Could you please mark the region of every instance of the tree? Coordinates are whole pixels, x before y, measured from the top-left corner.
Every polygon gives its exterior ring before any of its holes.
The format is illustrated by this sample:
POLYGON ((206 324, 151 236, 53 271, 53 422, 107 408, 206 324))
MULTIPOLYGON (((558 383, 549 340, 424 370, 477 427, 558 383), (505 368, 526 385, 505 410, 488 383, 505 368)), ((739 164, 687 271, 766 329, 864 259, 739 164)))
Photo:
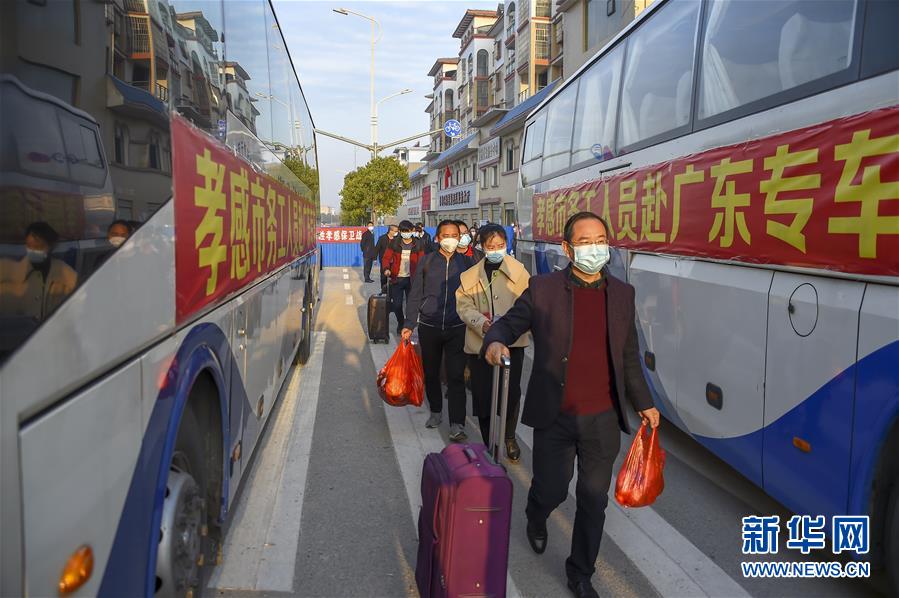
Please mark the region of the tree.
POLYGON ((308 187, 310 191, 310 198, 317 198, 319 191, 319 175, 317 169, 309 166, 299 157, 289 156, 284 161, 284 165, 296 175, 304 185, 308 187))
POLYGON ((345 175, 344 186, 340 193, 341 197, 341 222, 348 225, 363 224, 370 219, 374 220, 383 215, 394 214, 403 201, 403 193, 411 187, 407 170, 394 158, 376 157, 367 164, 345 175))

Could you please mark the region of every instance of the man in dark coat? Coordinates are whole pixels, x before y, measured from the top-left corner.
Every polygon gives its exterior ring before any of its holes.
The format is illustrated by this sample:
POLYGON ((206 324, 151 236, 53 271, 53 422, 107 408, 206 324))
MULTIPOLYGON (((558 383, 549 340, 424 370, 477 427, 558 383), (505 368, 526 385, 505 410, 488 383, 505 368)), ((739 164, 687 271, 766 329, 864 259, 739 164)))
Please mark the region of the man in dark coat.
MULTIPOLYGON (((398 226, 393 224, 389 225, 387 233, 379 237, 375 246, 375 252, 378 258, 379 264, 383 266, 384 260, 384 255, 390 243, 397 235, 399 231, 398 226)), ((380 279, 382 292, 386 291, 387 280, 387 276, 383 273, 383 269, 381 266, 381 274, 380 279)))
POLYGON ((370 274, 374 259, 376 257, 374 236, 373 234, 374 226, 373 222, 368 222, 367 229, 363 234, 360 242, 360 246, 364 261, 364 282, 369 283, 375 282, 371 278, 370 274))
POLYGON ((503 355, 509 355, 508 345, 530 330, 534 341, 534 359, 521 422, 534 428, 533 475, 527 503, 527 537, 535 553, 543 553, 548 539, 546 519, 566 498, 578 455, 577 507, 570 554, 565 563, 569 587, 578 598, 598 596, 590 581, 600 546, 613 465, 620 448, 620 430, 631 432, 624 411, 625 398, 652 428, 661 421, 642 373, 635 321, 634 287, 610 275, 604 267, 609 260, 608 227, 602 219, 589 211, 573 215, 565 225, 563 248, 573 264, 564 270, 532 278, 527 289, 505 316, 493 323, 484 340, 486 360, 495 366, 503 355))

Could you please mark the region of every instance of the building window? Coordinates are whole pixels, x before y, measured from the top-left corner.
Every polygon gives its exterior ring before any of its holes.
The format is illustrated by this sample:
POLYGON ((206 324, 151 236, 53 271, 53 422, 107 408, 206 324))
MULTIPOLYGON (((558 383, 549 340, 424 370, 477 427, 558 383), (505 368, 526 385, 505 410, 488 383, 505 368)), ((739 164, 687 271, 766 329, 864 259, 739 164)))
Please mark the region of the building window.
POLYGON ((486 50, 482 49, 477 52, 477 77, 486 77, 488 74, 488 62, 489 56, 486 50))
POLYGON ((514 148, 512 143, 506 143, 506 164, 505 171, 508 172, 514 170, 514 148))
POLYGON ((149 147, 148 165, 150 169, 161 170, 161 153, 160 142, 158 134, 154 132, 150 134, 149 147))
POLYGON ((498 177, 498 166, 493 166, 491 169, 491 183, 492 187, 498 187, 499 182, 498 177))
POLYGON ((606 5, 606 15, 609 16, 613 15, 615 12, 616 8, 615 4, 615 0, 607 0, 606 5))
POLYGON ((488 181, 487 174, 485 169, 481 169, 481 189, 487 189, 488 185, 488 181))
POLYGON ((130 140, 127 127, 120 124, 115 124, 115 162, 122 165, 128 165, 128 149, 130 140))

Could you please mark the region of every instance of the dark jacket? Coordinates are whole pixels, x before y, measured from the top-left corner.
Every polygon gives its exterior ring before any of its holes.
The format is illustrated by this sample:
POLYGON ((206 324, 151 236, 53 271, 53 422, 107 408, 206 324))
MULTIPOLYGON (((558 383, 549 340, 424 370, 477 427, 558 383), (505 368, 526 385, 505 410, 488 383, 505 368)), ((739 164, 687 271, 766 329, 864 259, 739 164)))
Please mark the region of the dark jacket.
MULTIPOLYGON (((568 356, 572 342, 573 294, 569 267, 564 270, 531 278, 528 288, 505 315, 493 324, 484 339, 484 350, 494 341, 509 346, 529 329, 532 333, 534 350, 533 370, 528 386, 521 420, 524 424, 538 429, 550 426, 559 414, 564 394, 568 356)), ((621 397, 626 397, 636 411, 641 411, 653 407, 653 401, 641 367, 635 320, 635 292, 634 287, 610 275, 606 269, 603 273, 607 280, 607 340, 613 374, 612 402, 617 412, 620 428, 630 434, 630 428, 622 408, 621 397)))
POLYGON ((360 242, 360 246, 364 259, 373 259, 375 255, 375 245, 374 236, 372 231, 366 230, 363 234, 360 242))
POLYGON ((454 253, 448 261, 440 251, 427 254, 421 259, 417 273, 412 280, 412 287, 407 304, 405 328, 413 329, 417 323, 443 329, 464 325, 457 312, 455 294, 460 285, 460 275, 474 264, 471 259, 459 253, 454 253))
POLYGON ((424 254, 420 244, 413 239, 412 243, 408 246, 404 246, 401 238, 398 235, 388 246, 381 261, 381 272, 390 270, 390 283, 394 285, 397 281, 397 275, 400 269, 403 249, 407 249, 411 250, 410 257, 409 275, 410 279, 414 277, 417 268, 417 264, 424 254))
POLYGON ((383 264, 384 259, 384 255, 388 247, 391 240, 386 233, 378 238, 375 248, 379 262, 383 264))
POLYGON ((423 231, 423 234, 420 240, 422 242, 424 251, 427 253, 431 253, 437 250, 438 248, 437 244, 435 244, 431 236, 427 231, 423 231))

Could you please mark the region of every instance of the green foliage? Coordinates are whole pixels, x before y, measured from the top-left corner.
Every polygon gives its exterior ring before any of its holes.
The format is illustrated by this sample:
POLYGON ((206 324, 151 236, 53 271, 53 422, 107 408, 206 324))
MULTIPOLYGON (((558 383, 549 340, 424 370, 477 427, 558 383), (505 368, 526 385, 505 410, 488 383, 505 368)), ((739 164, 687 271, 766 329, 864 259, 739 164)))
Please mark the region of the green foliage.
POLYGON ((367 223, 373 211, 375 221, 378 216, 394 214, 403 201, 403 193, 411 187, 407 170, 395 158, 377 157, 364 166, 346 175, 344 179, 344 186, 340 193, 341 197, 341 215, 342 225, 359 225, 367 223))
POLYGON ((307 165, 298 157, 291 156, 284 159, 284 165, 294 173, 300 180, 303 184, 309 188, 310 197, 317 199, 319 192, 319 177, 318 170, 307 165))

